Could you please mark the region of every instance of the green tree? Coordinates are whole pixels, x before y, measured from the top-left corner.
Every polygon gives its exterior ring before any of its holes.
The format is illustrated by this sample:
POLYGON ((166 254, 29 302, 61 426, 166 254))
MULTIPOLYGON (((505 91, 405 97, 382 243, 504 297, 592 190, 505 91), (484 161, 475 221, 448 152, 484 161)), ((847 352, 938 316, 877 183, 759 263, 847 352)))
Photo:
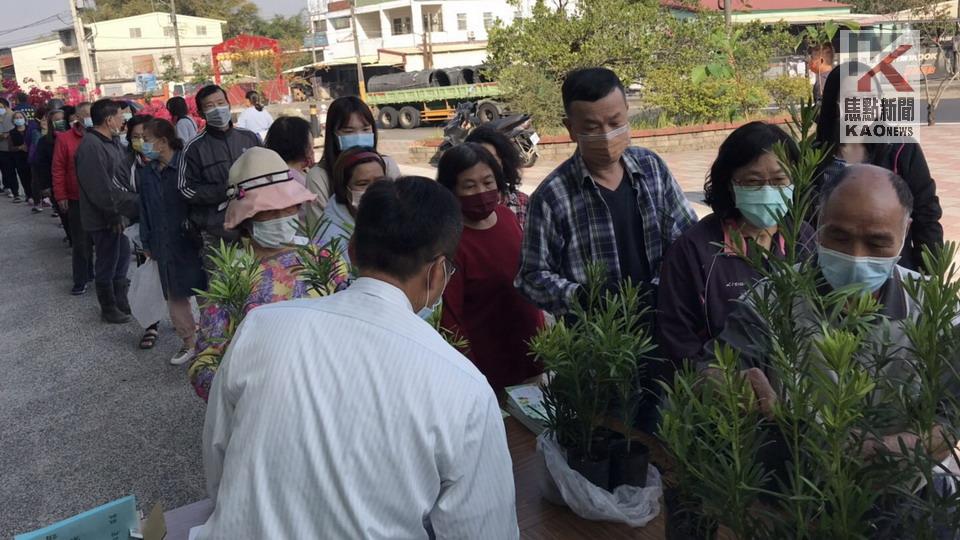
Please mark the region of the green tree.
POLYGON ((507 97, 514 109, 534 112, 541 124, 559 125, 556 103, 547 110, 530 106, 560 92, 541 89, 544 84, 558 86, 567 72, 580 67, 604 66, 614 70, 623 81, 636 81, 645 70, 662 37, 659 31, 666 14, 655 0, 594 0, 578 3, 574 13, 567 13, 565 2, 547 2, 540 0, 533 6, 532 17, 516 19, 508 26, 498 25, 491 29, 488 47, 490 72, 493 78, 506 81, 507 97), (538 96, 531 101, 532 94, 538 96))

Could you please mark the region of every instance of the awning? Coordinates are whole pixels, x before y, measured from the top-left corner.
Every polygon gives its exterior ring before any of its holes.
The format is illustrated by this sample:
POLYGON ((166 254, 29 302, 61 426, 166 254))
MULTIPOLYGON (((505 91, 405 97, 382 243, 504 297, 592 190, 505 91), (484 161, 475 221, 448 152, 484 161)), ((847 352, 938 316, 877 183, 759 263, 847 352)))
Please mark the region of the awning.
MULTIPOLYGON (((331 67, 350 65, 355 65, 356 61, 355 57, 343 58, 309 64, 288 69, 283 71, 284 74, 293 73, 310 69, 325 69, 331 67)), ((361 56, 361 63, 366 67, 389 67, 403 63, 399 61, 394 61, 390 58, 382 58, 378 55, 376 56, 361 56)))

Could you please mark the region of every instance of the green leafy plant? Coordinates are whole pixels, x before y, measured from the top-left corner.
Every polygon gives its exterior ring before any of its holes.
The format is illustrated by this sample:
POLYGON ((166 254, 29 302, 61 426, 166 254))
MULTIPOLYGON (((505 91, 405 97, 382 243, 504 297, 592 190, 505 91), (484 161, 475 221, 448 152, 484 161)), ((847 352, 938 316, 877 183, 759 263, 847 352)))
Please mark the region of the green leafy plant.
POLYGON ((643 319, 649 310, 644 306, 640 289, 627 281, 614 291, 607 285, 607 270, 602 263, 592 263, 587 270, 587 280, 568 320, 559 320, 554 326, 544 329, 531 340, 530 349, 543 363, 550 379, 543 389, 547 428, 564 448, 577 450, 582 456, 597 457, 593 444, 595 431, 602 424, 614 397, 619 397, 624 424, 629 432, 640 396, 636 385, 643 372, 642 359, 653 350, 652 339, 643 319))
POLYGON ((805 100, 810 100, 812 89, 809 81, 806 77, 802 77, 786 75, 781 75, 774 78, 764 80, 764 86, 767 92, 780 110, 787 111, 798 106, 805 100))
POLYGON ((762 278, 744 298, 738 323, 745 332, 737 352, 718 346, 706 361, 713 370, 703 372, 688 365, 667 388, 660 434, 675 462, 675 472, 692 530, 707 531, 714 522, 730 528, 737 538, 935 538, 939 532, 960 530, 960 495, 936 488, 941 461, 956 442, 960 380, 955 364, 960 350, 960 336, 954 324, 960 319, 960 285, 952 262, 957 250, 950 244, 943 252, 923 254, 931 277, 906 281, 905 290, 920 309, 902 321, 887 318, 878 299, 854 287, 830 291, 813 260, 799 249, 804 217, 813 209, 813 177, 829 149, 813 147, 813 129, 816 107, 806 101, 794 113, 793 134, 800 149, 800 160, 789 163, 782 147, 774 149, 796 187, 789 214, 777 223, 788 248, 784 257, 777 257, 753 242, 740 254, 762 278), (747 366, 761 369, 777 397, 762 416, 755 405, 747 366), (898 332, 911 343, 904 351, 898 332))
POLYGON ((211 249, 208 258, 211 269, 207 290, 196 290, 201 306, 205 307, 212 304, 220 305, 229 314, 223 341, 229 343, 244 316, 248 299, 261 280, 263 272, 259 259, 248 246, 236 244, 226 244, 221 239, 220 246, 211 249))
POLYGON ((299 261, 298 265, 294 267, 294 272, 319 296, 326 296, 335 292, 339 281, 343 281, 349 273, 349 269, 344 257, 346 249, 342 238, 336 236, 321 246, 320 241, 330 226, 330 221, 325 219, 315 220, 309 220, 298 223, 298 229, 301 235, 310 240, 304 244, 295 246, 299 261))

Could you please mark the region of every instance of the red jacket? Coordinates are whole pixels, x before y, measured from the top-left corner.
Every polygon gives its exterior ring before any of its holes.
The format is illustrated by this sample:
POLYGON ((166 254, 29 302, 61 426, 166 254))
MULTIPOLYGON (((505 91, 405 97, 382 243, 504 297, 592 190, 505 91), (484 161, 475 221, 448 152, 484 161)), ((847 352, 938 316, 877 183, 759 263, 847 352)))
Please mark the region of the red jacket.
POLYGON ((52 166, 53 192, 57 201, 79 201, 79 187, 76 172, 76 154, 85 132, 83 127, 74 126, 65 132, 57 133, 54 149, 52 166))

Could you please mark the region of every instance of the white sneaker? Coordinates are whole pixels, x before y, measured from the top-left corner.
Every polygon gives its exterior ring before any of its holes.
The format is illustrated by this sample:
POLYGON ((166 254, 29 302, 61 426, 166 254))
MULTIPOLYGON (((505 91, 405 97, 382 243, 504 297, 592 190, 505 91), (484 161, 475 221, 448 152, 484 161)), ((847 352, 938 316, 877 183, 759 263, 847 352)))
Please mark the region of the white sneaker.
POLYGON ((194 347, 185 345, 183 345, 180 349, 170 360, 170 364, 178 366, 186 363, 193 359, 195 355, 194 352, 194 347))

